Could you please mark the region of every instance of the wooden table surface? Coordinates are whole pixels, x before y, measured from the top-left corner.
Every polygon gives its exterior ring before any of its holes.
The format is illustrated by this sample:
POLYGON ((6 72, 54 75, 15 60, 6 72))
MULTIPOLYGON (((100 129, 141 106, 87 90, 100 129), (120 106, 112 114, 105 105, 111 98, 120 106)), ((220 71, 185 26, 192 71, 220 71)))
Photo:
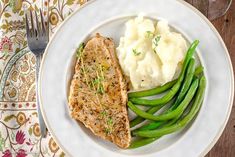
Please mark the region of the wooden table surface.
MULTIPOLYGON (((207 157, 235 157, 235 103, 233 103, 233 107, 229 120, 223 133, 216 144, 212 149, 206 156, 207 157)), ((213 25, 214 25, 222 37, 229 51, 232 62, 234 68, 235 62, 235 0, 233 0, 231 7, 225 15, 214 20, 212 20, 213 25)), ((211 17, 212 15, 210 10, 212 6, 211 3, 215 2, 212 0, 185 0, 188 2, 192 4, 208 17, 211 17)), ((228 2, 228 0, 217 0, 218 3, 217 6, 213 6, 215 9, 215 7, 219 8, 220 7, 224 4, 228 2)))
MULTIPOLYGON (((224 131, 218 142, 208 154, 207 157, 235 157, 235 103, 233 103, 233 108, 231 113, 230 118, 224 131)), ((229 51, 232 62, 234 68, 235 62, 235 2, 234 0, 229 10, 224 16, 213 21, 212 22, 219 32, 225 42, 226 45, 229 51)))

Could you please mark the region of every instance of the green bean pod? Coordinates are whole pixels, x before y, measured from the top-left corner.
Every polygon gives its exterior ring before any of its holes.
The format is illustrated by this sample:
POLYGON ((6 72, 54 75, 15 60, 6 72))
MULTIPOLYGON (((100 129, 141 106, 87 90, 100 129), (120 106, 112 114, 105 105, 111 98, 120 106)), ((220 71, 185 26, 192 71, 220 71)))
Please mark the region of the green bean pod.
POLYGON ((151 143, 157 140, 159 138, 144 138, 136 140, 132 142, 131 141, 131 145, 127 148, 132 149, 138 148, 151 143))
POLYGON ((189 89, 193 79, 195 70, 195 59, 193 58, 191 58, 189 64, 189 66, 186 73, 186 76, 183 83, 176 100, 175 104, 173 105, 173 109, 175 109, 178 105, 184 98, 189 89))
POLYGON ((178 91, 180 87, 182 82, 183 82, 185 73, 187 68, 187 66, 194 53, 196 48, 199 43, 199 41, 197 40, 195 41, 194 41, 188 50, 184 61, 181 73, 176 83, 171 89, 168 93, 161 98, 151 100, 147 99, 137 98, 130 98, 130 101, 135 104, 139 105, 150 106, 154 106, 158 105, 167 104, 175 95, 178 91))
MULTIPOLYGON (((161 137, 156 137, 154 138, 143 138, 136 140, 132 142, 129 148, 132 149, 138 148, 144 146, 153 142, 160 138, 161 137)), ((162 127, 167 127, 172 125, 176 123, 174 122, 177 122, 180 117, 181 116, 177 116, 175 119, 171 120, 168 122, 159 122, 159 123, 163 123, 162 125, 164 126, 162 127)))
POLYGON ((130 101, 137 105, 150 106, 155 106, 159 105, 166 104, 174 97, 180 87, 180 83, 177 82, 168 93, 161 98, 152 100, 139 98, 131 98, 130 101))
POLYGON ((161 127, 169 126, 173 124, 180 118, 182 114, 177 116, 173 119, 168 121, 155 121, 141 127, 132 131, 132 135, 135 136, 136 134, 136 132, 146 130, 153 130, 158 128, 161 127))
MULTIPOLYGON (((145 120, 145 118, 138 116, 137 117, 130 121, 130 126, 131 128, 139 124, 145 120)), ((152 107, 147 110, 146 112, 150 114, 153 114, 160 110, 164 105, 160 105, 158 106, 152 107)))
POLYGON ((188 114, 181 120, 176 123, 176 124, 166 127, 164 127, 160 129, 152 130, 148 130, 135 132, 135 135, 142 137, 160 137, 167 134, 177 131, 185 127, 196 115, 200 109, 200 108, 202 104, 206 87, 206 80, 205 76, 201 76, 203 77, 200 79, 199 87, 196 94, 192 107, 188 114))
POLYGON ((132 131, 133 135, 134 135, 136 131, 145 130, 151 130, 155 129, 159 127, 165 123, 167 122, 165 121, 154 121, 150 123, 140 127, 141 128, 138 128, 132 131))
MULTIPOLYGON (((172 124, 172 122, 176 122, 173 120, 177 119, 178 120, 181 115, 178 115, 178 116, 171 120, 169 121, 171 122, 167 121, 153 121, 136 129, 132 131, 132 132, 134 136, 134 132, 142 130, 152 130, 158 128, 162 126, 165 126, 165 124, 170 124, 168 123, 172 124)), ((167 110, 164 112, 162 113, 168 113, 173 110, 172 106, 169 110, 167 110)))
POLYGON ((132 98, 136 97, 134 98, 142 97, 151 96, 162 93, 166 91, 172 87, 177 81, 178 80, 174 80, 172 81, 171 81, 162 86, 147 90, 140 91, 128 93, 128 98, 132 98))
POLYGON ((194 74, 196 76, 201 75, 199 74, 203 73, 204 69, 205 68, 201 65, 197 67, 194 74))

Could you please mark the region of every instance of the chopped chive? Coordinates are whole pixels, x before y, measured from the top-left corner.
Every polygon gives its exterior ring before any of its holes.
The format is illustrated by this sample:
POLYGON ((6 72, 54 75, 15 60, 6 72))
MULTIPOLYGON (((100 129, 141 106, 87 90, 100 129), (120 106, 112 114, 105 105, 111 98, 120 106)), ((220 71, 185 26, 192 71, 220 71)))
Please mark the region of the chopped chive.
POLYGON ((155 45, 155 49, 157 47, 159 42, 161 38, 161 36, 159 35, 157 36, 153 39, 153 44, 155 45))
POLYGON ((141 53, 142 52, 138 52, 136 49, 132 49, 133 54, 136 56, 140 55, 141 53))

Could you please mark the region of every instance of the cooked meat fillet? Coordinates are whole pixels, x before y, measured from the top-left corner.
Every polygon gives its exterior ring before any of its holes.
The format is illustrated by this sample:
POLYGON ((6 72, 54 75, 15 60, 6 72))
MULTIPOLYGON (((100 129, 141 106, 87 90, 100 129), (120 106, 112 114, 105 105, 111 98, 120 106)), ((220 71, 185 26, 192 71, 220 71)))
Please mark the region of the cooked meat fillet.
POLYGON ((98 34, 96 36, 89 40, 85 46, 83 51, 78 55, 78 59, 75 68, 75 73, 72 80, 70 88, 69 100, 69 104, 71 111, 71 116, 75 119, 80 121, 96 135, 102 138, 110 141, 114 143, 118 146, 122 148, 127 148, 130 143, 131 137, 126 105, 127 101, 127 87, 118 62, 115 52, 115 47, 113 42, 111 39, 103 37, 98 34))

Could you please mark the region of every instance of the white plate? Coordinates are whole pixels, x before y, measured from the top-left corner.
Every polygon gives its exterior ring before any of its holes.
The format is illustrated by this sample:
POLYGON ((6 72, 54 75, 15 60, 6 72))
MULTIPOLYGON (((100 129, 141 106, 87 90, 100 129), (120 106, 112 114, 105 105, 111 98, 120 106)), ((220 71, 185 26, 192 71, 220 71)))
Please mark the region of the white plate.
POLYGON ((78 10, 63 23, 50 42, 45 53, 41 68, 39 84, 40 100, 42 104, 41 109, 48 128, 57 142, 64 151, 71 156, 90 157, 96 157, 100 156, 105 157, 127 156, 170 157, 168 156, 180 157, 185 156, 190 157, 203 156, 209 151, 218 139, 222 132, 228 120, 232 105, 234 92, 234 84, 233 71, 229 55, 224 43, 216 30, 208 20, 203 15, 193 8, 182 1, 174 0, 134 0, 119 0, 115 1, 105 0, 91 1, 78 10), (74 120, 70 118, 67 103, 67 87, 73 67, 75 56, 75 50, 77 46, 97 31, 105 35, 113 38, 117 46, 119 38, 123 33, 124 29, 124 23, 131 16, 136 15, 142 11, 148 17, 155 19, 166 19, 170 25, 183 34, 190 41, 196 39, 200 39, 200 45, 198 49, 198 54, 204 66, 208 84, 204 102, 200 112, 193 124, 179 133, 164 137, 158 141, 145 147, 133 150, 121 150, 110 143, 93 136, 90 132, 74 120))

